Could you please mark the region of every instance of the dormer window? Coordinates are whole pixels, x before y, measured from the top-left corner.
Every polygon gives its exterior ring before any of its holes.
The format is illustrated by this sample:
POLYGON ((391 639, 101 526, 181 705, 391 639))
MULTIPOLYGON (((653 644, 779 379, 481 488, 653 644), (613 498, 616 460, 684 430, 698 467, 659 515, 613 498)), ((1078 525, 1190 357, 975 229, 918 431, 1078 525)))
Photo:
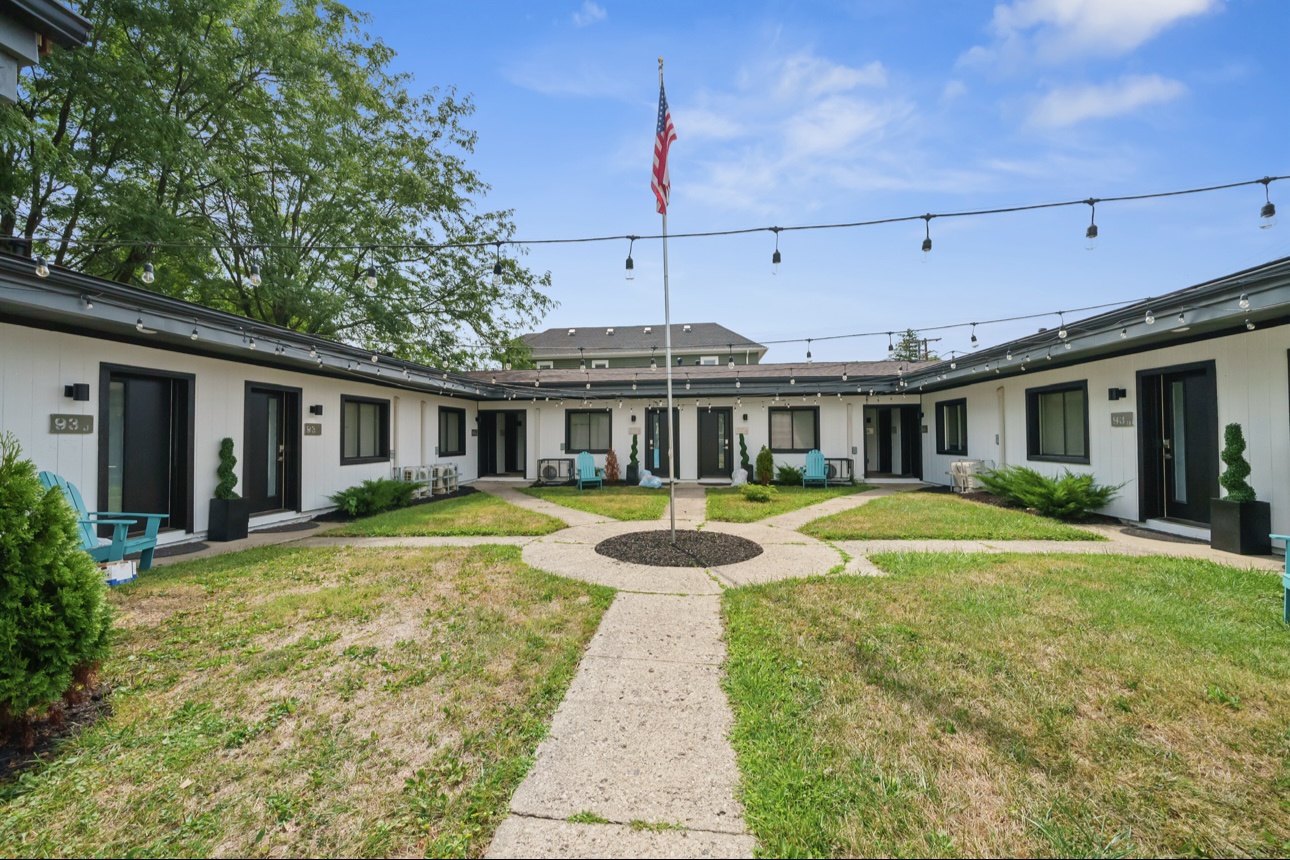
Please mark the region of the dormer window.
POLYGON ((686 323, 683 327, 683 332, 684 332, 688 333, 692 331, 692 329, 691 325, 687 324, 686 323))
POLYGON ((568 336, 574 336, 576 333, 576 329, 572 328, 569 328, 567 334, 568 332, 568 336))
POLYGON ((614 334, 614 328, 610 327, 606 329, 606 335, 609 336, 613 336, 614 334))
POLYGON ((647 334, 651 334, 652 332, 652 326, 647 326, 643 328, 643 333, 647 334))

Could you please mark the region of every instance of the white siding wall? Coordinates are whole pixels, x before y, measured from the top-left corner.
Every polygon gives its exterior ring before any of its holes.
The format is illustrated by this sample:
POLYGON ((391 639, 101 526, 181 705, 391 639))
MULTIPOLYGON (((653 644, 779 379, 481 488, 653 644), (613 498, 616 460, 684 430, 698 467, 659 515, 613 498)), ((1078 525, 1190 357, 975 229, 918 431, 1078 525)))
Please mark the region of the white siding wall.
POLYGON ((393 460, 400 466, 437 462, 458 464, 463 481, 476 477, 475 403, 461 398, 451 398, 216 359, 0 323, 0 431, 12 431, 37 469, 55 471, 77 485, 91 506, 98 497, 99 363, 105 363, 191 374, 195 377, 194 477, 193 498, 196 532, 204 532, 208 516, 207 503, 215 490, 219 440, 228 436, 235 440, 241 478, 244 397, 246 381, 300 388, 303 421, 323 424, 322 436, 302 436, 301 508, 306 512, 330 508, 329 495, 367 479, 390 476, 393 462, 340 466, 340 395, 354 395, 391 400, 393 460), (439 459, 434 453, 438 442, 438 406, 465 408, 467 444, 465 456, 439 459), (94 415, 95 433, 88 435, 53 435, 48 427, 50 413, 94 415), (91 401, 77 402, 63 396, 63 385, 80 382, 91 384, 91 401), (309 405, 323 404, 323 416, 308 415, 309 405))
POLYGON ((1030 466, 1045 474, 1059 474, 1065 465, 1027 460, 1025 392, 1027 388, 1067 382, 1088 380, 1090 465, 1071 465, 1073 471, 1092 472, 1102 483, 1128 483, 1105 513, 1138 520, 1138 429, 1136 372, 1202 361, 1215 361, 1220 445, 1224 425, 1234 422, 1242 424, 1248 445, 1246 455, 1252 467, 1250 482, 1262 500, 1271 501, 1273 530, 1284 534, 1290 527, 1290 382, 1287 378, 1287 349, 1290 345, 1290 328, 1277 327, 1118 357, 1045 372, 1042 360, 1032 363, 1032 371, 1011 379, 992 378, 923 397, 925 420, 931 431, 924 438, 924 480, 948 485, 950 461, 964 457, 936 455, 934 426, 936 402, 966 396, 968 411, 968 458, 1030 466), (1111 427, 1112 412, 1134 412, 1134 427, 1111 427), (1108 388, 1125 388, 1128 396, 1115 402, 1108 399, 1108 388), (1004 388, 1004 425, 1000 425, 997 389, 1004 388), (995 440, 1001 434, 1003 447, 995 440))

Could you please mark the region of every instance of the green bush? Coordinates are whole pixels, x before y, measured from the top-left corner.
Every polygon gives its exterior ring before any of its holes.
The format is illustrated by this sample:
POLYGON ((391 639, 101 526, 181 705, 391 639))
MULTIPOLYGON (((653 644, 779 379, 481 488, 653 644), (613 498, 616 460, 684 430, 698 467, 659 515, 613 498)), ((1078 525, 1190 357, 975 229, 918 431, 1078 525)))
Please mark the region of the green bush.
POLYGON ((365 516, 409 505, 415 488, 415 484, 389 479, 366 480, 360 485, 348 488, 330 497, 331 501, 339 508, 352 516, 365 516))
POLYGON ((221 500, 230 500, 239 498, 239 494, 234 491, 238 479, 234 470, 237 460, 233 453, 234 447, 234 442, 232 438, 225 438, 221 440, 219 451, 219 465, 216 471, 219 479, 214 494, 215 498, 221 500))
POLYGON ((777 483, 784 485, 802 485, 803 469, 780 463, 777 467, 777 474, 776 479, 777 483))
POLYGON ((764 485, 770 483, 774 474, 774 465, 773 456, 767 447, 763 446, 757 456, 755 469, 757 482, 764 485))
POLYGON ((24 459, 14 435, 0 434, 0 727, 10 731, 21 729, 64 696, 74 698, 92 683, 98 667, 107 654, 111 622, 104 575, 82 548, 82 536, 77 517, 57 488, 43 490, 32 462, 24 459))
POLYGON ((1251 467, 1243 455, 1247 446, 1240 423, 1230 423, 1225 428, 1225 445, 1221 453, 1221 458, 1227 467, 1220 476, 1219 482, 1227 492, 1226 499, 1233 502, 1251 502, 1256 500, 1256 493, 1246 480, 1251 472, 1251 467))
POLYGON ((1078 520, 1103 507, 1116 497, 1123 484, 1111 486, 1097 484, 1092 475, 1075 473, 1066 468, 1062 477, 1050 478, 1026 467, 1011 466, 981 473, 978 478, 989 491, 1013 504, 1033 510, 1042 515, 1064 520, 1078 520))
POLYGON ((741 494, 746 500, 754 502, 763 502, 767 503, 773 501, 778 495, 778 491, 774 486, 753 484, 744 484, 741 488, 741 494))

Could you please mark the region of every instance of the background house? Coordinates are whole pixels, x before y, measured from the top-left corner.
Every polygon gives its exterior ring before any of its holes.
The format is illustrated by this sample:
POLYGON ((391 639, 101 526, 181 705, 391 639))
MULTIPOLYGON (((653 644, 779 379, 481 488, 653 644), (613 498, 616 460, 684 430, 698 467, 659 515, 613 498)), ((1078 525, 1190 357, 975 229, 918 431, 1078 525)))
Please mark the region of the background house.
MULTIPOLYGON (((553 328, 537 333, 523 335, 522 340, 530 348, 535 365, 541 369, 579 369, 584 365, 589 369, 633 367, 648 368, 652 358, 660 368, 665 360, 665 326, 635 324, 626 326, 567 328, 553 328)), ((672 324, 671 341, 673 361, 677 366, 705 366, 758 364, 767 351, 766 347, 715 323, 672 324)))

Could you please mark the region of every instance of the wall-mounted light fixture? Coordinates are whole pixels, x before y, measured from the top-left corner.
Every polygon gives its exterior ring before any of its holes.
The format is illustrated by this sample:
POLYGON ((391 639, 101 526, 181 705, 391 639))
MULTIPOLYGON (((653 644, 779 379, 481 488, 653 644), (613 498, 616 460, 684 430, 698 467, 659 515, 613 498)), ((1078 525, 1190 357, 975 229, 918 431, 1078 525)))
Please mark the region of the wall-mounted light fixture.
POLYGON ((86 402, 90 400, 90 384, 82 383, 64 385, 64 396, 72 399, 76 401, 86 402))
POLYGON ((323 415, 323 404, 314 404, 309 407, 309 413, 312 415, 319 416, 323 415))
POLYGON ((1116 401, 1127 397, 1127 390, 1124 388, 1117 388, 1113 387, 1108 389, 1108 399, 1112 401, 1116 401))

